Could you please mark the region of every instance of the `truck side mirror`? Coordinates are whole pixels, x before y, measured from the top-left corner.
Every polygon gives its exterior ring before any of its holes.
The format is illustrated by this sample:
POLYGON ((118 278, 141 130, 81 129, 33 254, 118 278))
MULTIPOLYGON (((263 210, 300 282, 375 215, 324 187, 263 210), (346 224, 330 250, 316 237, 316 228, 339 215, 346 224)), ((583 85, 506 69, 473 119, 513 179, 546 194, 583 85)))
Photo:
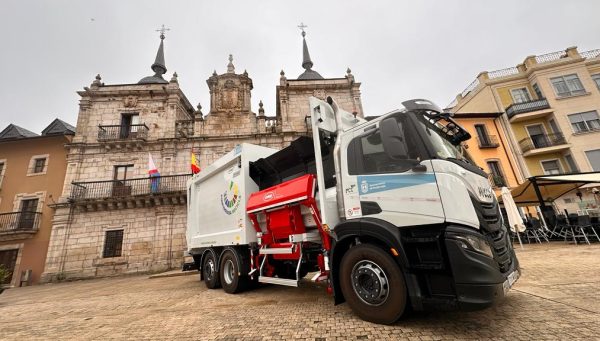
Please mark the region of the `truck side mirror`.
POLYGON ((395 118, 391 117, 383 120, 380 124, 380 130, 382 138, 383 147, 385 152, 390 158, 395 159, 408 159, 408 154, 406 146, 404 139, 404 135, 402 131, 402 123, 398 121, 395 118))

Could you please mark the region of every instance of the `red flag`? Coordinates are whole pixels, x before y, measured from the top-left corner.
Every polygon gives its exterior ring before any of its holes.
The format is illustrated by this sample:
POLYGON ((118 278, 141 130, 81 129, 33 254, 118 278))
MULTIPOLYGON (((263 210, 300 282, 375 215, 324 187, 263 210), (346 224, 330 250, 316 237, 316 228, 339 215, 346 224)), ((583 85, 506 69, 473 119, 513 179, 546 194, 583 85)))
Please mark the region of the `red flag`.
POLYGON ((191 158, 191 168, 192 174, 196 174, 200 172, 200 168, 198 162, 194 153, 192 151, 191 158))

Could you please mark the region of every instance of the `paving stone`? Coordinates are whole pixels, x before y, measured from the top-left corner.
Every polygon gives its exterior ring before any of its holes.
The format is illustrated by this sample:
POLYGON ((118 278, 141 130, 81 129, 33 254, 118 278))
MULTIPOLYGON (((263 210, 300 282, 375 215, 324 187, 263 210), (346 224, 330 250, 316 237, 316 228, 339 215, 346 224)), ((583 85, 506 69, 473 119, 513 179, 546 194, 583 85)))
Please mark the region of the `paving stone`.
POLYGON ((556 244, 526 245, 524 250, 516 250, 524 272, 518 283, 503 302, 486 310, 473 312, 435 312, 413 313, 392 326, 382 326, 363 321, 354 315, 346 304, 334 306, 333 300, 319 284, 305 283, 299 288, 267 286, 236 295, 229 295, 220 290, 209 290, 198 280, 198 276, 183 276, 149 279, 145 276, 98 279, 11 289, 0 295, 0 340, 94 339, 115 340, 162 340, 181 339, 204 340, 281 340, 288 339, 311 340, 478 340, 482 339, 515 340, 597 339, 600 334, 600 256, 600 245, 581 246, 556 244))

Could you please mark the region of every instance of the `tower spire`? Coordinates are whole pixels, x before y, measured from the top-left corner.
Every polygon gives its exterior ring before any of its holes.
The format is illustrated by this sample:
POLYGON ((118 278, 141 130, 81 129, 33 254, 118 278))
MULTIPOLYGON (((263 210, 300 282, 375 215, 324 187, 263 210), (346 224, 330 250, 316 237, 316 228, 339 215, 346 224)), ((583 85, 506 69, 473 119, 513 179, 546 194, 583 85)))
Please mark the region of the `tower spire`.
POLYGON ((165 37, 164 33, 170 29, 166 28, 163 24, 162 27, 155 31, 160 32, 160 44, 156 55, 155 60, 151 67, 151 69, 156 73, 152 76, 146 77, 139 81, 138 84, 159 83, 169 83, 162 77, 167 71, 164 55, 164 41, 165 37))
POLYGON ((324 79, 317 71, 312 70, 313 64, 312 60, 311 60, 307 45, 306 38, 305 40, 306 33, 304 29, 308 27, 302 23, 298 27, 302 30, 301 34, 303 39, 303 59, 302 66, 305 70, 305 72, 301 74, 298 79, 310 80, 308 79, 324 79))

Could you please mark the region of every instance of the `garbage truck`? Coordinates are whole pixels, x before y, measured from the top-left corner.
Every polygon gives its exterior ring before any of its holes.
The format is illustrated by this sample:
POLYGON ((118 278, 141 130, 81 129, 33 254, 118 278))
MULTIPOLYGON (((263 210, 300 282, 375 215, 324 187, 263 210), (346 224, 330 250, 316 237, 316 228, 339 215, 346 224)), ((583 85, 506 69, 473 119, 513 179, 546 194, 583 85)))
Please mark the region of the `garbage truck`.
POLYGON ((355 314, 365 320, 382 324, 394 323, 408 310, 458 309, 469 310, 485 308, 502 299, 520 276, 519 265, 487 174, 472 161, 462 144, 471 136, 452 117, 430 101, 421 99, 405 101, 402 108, 368 121, 340 109, 331 97, 323 100, 311 97, 309 101, 311 133, 297 139, 281 150, 243 143, 191 178, 187 184, 187 251, 206 286, 211 289, 222 287, 226 293, 234 294, 264 283, 297 287, 308 273, 311 281, 322 282, 337 304, 347 302, 355 314))

